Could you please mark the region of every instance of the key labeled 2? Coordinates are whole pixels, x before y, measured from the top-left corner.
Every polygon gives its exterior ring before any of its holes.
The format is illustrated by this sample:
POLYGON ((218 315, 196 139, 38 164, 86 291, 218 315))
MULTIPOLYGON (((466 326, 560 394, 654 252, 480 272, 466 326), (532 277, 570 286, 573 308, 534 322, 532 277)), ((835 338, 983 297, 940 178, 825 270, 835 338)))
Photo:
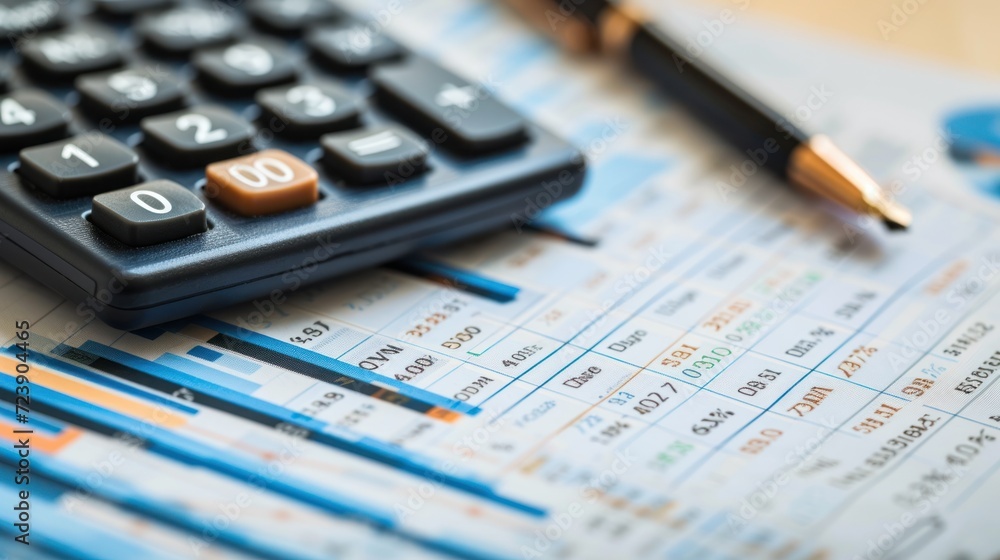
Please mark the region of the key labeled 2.
POLYGON ((190 109, 144 119, 139 123, 144 135, 143 145, 163 157, 165 163, 176 166, 198 166, 222 159, 230 158, 253 150, 251 142, 253 131, 252 125, 244 119, 227 109, 210 106, 198 106, 190 109))

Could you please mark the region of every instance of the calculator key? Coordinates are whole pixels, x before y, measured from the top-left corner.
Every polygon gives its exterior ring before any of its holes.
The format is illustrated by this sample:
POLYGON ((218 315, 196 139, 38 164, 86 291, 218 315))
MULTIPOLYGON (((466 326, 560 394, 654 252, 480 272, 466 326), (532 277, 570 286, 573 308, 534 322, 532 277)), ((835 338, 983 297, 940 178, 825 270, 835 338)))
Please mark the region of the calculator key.
POLYGON ((404 181, 423 171, 429 151, 426 142, 400 127, 388 126, 382 127, 328 134, 321 138, 325 159, 331 170, 351 182, 362 184, 383 182, 393 184, 404 181))
POLYGON ((69 109, 60 102, 47 93, 39 90, 18 90, 6 95, 0 95, 0 152, 13 150, 59 139, 65 136, 69 121, 69 109))
POLYGON ((52 196, 59 198, 66 198, 94 194, 135 184, 138 180, 138 155, 129 148, 111 137, 100 134, 89 134, 25 149, 20 152, 20 173, 25 180, 52 196))
POLYGON ((443 131, 442 142, 461 151, 478 154, 521 143, 525 140, 525 125, 522 118, 497 100, 482 86, 475 86, 434 64, 422 59, 414 59, 400 64, 378 67, 371 73, 379 102, 403 118, 407 118, 429 131, 439 129, 443 131))
POLYGON ((90 221, 101 230, 129 246, 146 246, 179 239, 207 231, 208 227, 204 203, 190 191, 178 184, 167 180, 158 180, 94 196, 90 221))
POLYGON ((272 149, 246 156, 210 164, 206 170, 206 195, 235 213, 245 216, 258 216, 278 213, 315 204, 319 197, 318 174, 311 166, 286 152, 272 149))
POLYGON ((217 45, 231 41, 237 35, 237 20, 231 15, 219 10, 206 7, 184 6, 171 9, 164 12, 156 12, 142 15, 136 26, 140 36, 153 48, 171 54, 182 55, 198 49, 217 45))
POLYGON ((174 0, 94 0, 98 9, 107 14, 114 16, 131 16, 146 11, 165 8, 174 4, 174 0))
POLYGON ((201 78, 211 90, 222 90, 223 93, 236 94, 251 92, 260 88, 293 81, 297 72, 295 61, 283 46, 269 42, 239 42, 231 45, 202 51, 194 56, 193 63, 199 71, 201 78))
POLYGON ((63 23, 61 10, 63 3, 56 0, 0 0, 0 36, 11 38, 32 34, 42 31, 46 31, 60 27, 63 23))
POLYGON ((144 146, 160 155, 166 163, 179 167, 193 167, 236 156, 253 151, 251 141, 253 133, 253 126, 244 119, 228 110, 220 107, 201 106, 164 115, 146 118, 139 123, 144 135, 144 146))
POLYGON ((133 122, 151 115, 183 108, 186 91, 181 80, 171 72, 157 65, 150 65, 97 74, 90 74, 77 78, 75 85, 81 96, 81 105, 90 113, 104 117, 111 117, 122 122, 133 122))
POLYGON ((320 82, 307 84, 283 86, 259 91, 256 97, 256 102, 263 110, 265 122, 273 129, 288 137, 301 139, 316 138, 325 133, 353 128, 359 125, 359 105, 352 95, 334 84, 320 82))
POLYGON ((328 0, 251 0, 247 8, 251 17, 256 24, 270 31, 278 33, 297 33, 312 25, 337 19, 343 16, 344 12, 328 0))
POLYGON ((105 29, 87 26, 47 34, 26 40, 22 44, 21 52, 26 70, 36 76, 49 80, 70 78, 83 73, 98 71, 121 65, 123 61, 120 46, 115 35, 105 29))
POLYGON ((307 35, 306 42, 315 54, 324 62, 339 70, 361 70, 373 64, 397 58, 403 53, 402 48, 395 41, 378 31, 378 27, 365 24, 356 20, 346 20, 341 22, 312 29, 307 35))

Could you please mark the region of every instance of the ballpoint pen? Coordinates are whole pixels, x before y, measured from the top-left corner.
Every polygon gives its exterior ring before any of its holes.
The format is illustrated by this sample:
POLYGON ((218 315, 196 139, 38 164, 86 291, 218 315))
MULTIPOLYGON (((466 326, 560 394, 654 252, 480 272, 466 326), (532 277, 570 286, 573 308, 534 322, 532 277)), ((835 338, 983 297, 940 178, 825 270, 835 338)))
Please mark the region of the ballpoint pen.
POLYGON ((837 203, 855 212, 877 216, 891 230, 905 230, 912 220, 910 212, 891 198, 872 177, 824 135, 810 135, 780 116, 778 112, 750 94, 702 59, 689 56, 681 41, 651 21, 630 4, 608 0, 506 0, 509 4, 541 28, 553 34, 563 45, 575 51, 598 52, 623 56, 640 72, 652 80, 738 149, 798 188, 837 203))

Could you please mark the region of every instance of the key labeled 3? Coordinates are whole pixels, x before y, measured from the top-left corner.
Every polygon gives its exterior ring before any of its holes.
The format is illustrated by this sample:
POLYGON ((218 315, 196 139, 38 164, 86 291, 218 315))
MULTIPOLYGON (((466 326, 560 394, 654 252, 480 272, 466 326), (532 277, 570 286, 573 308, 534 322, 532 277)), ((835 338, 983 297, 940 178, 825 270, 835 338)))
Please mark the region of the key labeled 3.
POLYGON ((267 150, 251 155, 214 163, 206 168, 206 196, 236 213, 245 216, 258 216, 278 213, 314 204, 319 199, 318 175, 312 167, 292 155, 280 150, 267 150))

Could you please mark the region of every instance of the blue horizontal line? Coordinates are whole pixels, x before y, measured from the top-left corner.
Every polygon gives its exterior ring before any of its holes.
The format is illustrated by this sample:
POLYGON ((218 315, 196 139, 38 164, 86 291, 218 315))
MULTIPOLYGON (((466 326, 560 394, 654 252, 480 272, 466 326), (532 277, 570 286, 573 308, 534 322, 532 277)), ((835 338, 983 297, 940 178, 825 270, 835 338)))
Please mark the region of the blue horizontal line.
POLYGON ((393 268, 403 272, 423 278, 433 279, 438 278, 444 280, 458 289, 465 291, 502 303, 508 303, 516 299, 521 288, 513 286, 488 278, 476 273, 465 270, 443 263, 423 258, 409 257, 391 264, 393 268))
POLYGON ((450 399, 385 376, 373 373, 360 367, 284 342, 280 340, 241 328, 207 316, 195 316, 190 320, 198 325, 235 338, 249 342, 279 353, 323 367, 332 372, 368 383, 378 383, 391 387, 402 395, 436 406, 470 415, 477 415, 481 410, 462 401, 450 399))
MULTIPOLYGON (((216 384, 208 379, 191 376, 164 364, 156 363, 89 340, 81 346, 82 350, 213 397, 265 415, 279 421, 304 428, 312 432, 309 438, 317 443, 372 460, 417 476, 437 481, 451 487, 533 516, 545 516, 544 510, 497 494, 488 483, 466 476, 458 476, 446 473, 434 467, 432 459, 367 437, 351 439, 330 431, 328 423, 289 410, 280 406, 216 384)), ((226 411, 237 416, 242 416, 231 410, 226 411)))

